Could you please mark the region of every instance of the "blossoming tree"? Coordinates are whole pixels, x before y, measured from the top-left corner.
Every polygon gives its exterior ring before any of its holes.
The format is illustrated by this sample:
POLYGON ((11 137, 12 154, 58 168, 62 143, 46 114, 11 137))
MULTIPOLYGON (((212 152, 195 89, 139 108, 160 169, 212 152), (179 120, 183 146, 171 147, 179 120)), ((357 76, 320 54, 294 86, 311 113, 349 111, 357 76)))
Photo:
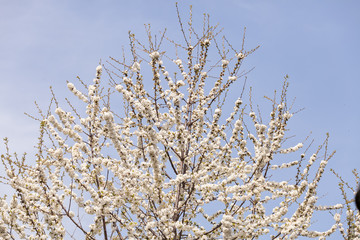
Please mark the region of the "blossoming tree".
POLYGON ((317 206, 317 187, 331 154, 326 152, 326 142, 313 154, 307 155, 302 143, 286 146, 286 125, 293 115, 286 101, 286 80, 280 97, 270 99, 272 107, 266 123, 253 109, 252 104, 243 93, 246 72, 242 71, 242 64, 253 50, 244 50, 244 44, 237 50, 224 39, 219 38, 217 28, 210 25, 206 18, 202 31, 196 32, 190 19, 187 32, 180 19, 180 28, 184 38, 183 44, 167 39, 164 33, 157 41, 148 29, 148 47, 130 34, 130 56, 121 61, 111 58, 108 64, 96 67, 96 77, 90 85, 80 80, 80 84, 66 83, 69 89, 83 105, 68 101, 70 112, 61 107, 55 97, 52 102, 56 105, 55 112, 41 112, 38 152, 30 163, 13 155, 8 151, 1 156, 6 172, 3 181, 10 185, 15 193, 11 196, 3 197, 0 202, 0 239, 240 239, 296 239, 300 236, 323 239, 335 232, 340 223, 340 215, 335 211, 343 206, 317 206), (312 217, 316 211, 332 211, 334 215, 333 225, 323 232, 310 230, 312 217), (237 101, 227 101, 228 94, 231 90, 237 94, 237 101), (176 52, 162 50, 163 44, 170 44, 176 52), (104 81, 102 75, 106 71, 109 81, 104 81), (294 174, 290 176, 283 172, 293 170, 294 174), (79 90, 82 84, 86 91, 79 90))

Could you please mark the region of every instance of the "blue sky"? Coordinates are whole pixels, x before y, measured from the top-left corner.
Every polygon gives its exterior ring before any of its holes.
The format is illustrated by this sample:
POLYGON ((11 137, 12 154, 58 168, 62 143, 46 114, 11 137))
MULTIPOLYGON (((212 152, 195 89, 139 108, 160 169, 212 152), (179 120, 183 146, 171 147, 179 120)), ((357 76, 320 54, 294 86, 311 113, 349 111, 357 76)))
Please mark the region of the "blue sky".
MULTIPOLYGON (((290 75, 289 98, 296 97, 296 107, 306 109, 294 117, 289 126, 300 141, 311 131, 318 145, 324 140, 326 132, 330 132, 330 148, 337 151, 328 168, 333 168, 348 180, 352 180, 351 169, 358 167, 359 157, 358 153, 360 129, 357 125, 360 121, 360 79, 359 75, 360 37, 360 5, 359 1, 325 1, 235 0, 218 1, 214 0, 198 0, 196 1, 181 1, 180 8, 183 15, 187 16, 189 4, 193 5, 194 20, 200 23, 204 12, 209 13, 214 24, 219 23, 228 39, 234 44, 240 46, 244 27, 247 27, 246 49, 262 45, 247 61, 247 66, 256 68, 248 76, 250 85, 254 88, 255 96, 259 99, 264 95, 272 95, 274 89, 280 89, 285 75, 290 75)), ((142 1, 138 0, 126 1, 105 0, 101 1, 54 1, 27 1, 3 1, 0 10, 0 113, 0 138, 9 137, 11 149, 18 152, 32 152, 38 136, 38 123, 25 116, 24 112, 36 114, 35 99, 45 109, 51 96, 49 86, 53 86, 59 99, 68 95, 66 81, 75 81, 77 75, 84 80, 91 80, 100 59, 105 62, 109 56, 120 57, 122 47, 128 47, 128 31, 130 30, 140 37, 144 35, 144 23, 152 23, 152 30, 161 30, 167 27, 171 36, 178 27, 175 6, 175 1, 163 0, 142 1)), ((323 193, 332 196, 337 181, 330 173, 323 181, 323 193)))

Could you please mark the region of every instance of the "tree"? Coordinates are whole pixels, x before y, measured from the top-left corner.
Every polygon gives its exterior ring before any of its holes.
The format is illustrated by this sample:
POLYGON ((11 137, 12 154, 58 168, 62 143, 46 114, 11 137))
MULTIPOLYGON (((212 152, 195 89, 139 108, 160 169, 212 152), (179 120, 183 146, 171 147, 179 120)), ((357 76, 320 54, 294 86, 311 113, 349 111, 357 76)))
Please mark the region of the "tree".
POLYGON ((243 96, 247 71, 242 71, 242 63, 256 49, 244 50, 245 33, 242 46, 236 50, 225 38, 218 37, 220 32, 206 17, 202 31, 196 31, 190 17, 187 32, 179 16, 180 27, 184 44, 166 38, 165 31, 156 38, 147 27, 148 47, 130 34, 130 58, 125 54, 123 60, 110 59, 106 65, 99 65, 96 69, 96 77, 90 85, 78 79, 87 92, 78 90, 79 86, 68 82, 67 87, 84 104, 77 108, 74 101, 67 100, 70 111, 64 110, 54 96, 51 103, 56 105, 55 113, 40 111, 40 131, 38 152, 31 163, 10 153, 7 138, 5 141, 7 152, 0 156, 7 173, 2 179, 16 192, 11 196, 2 197, 0 207, 0 235, 2 239, 61 239, 65 238, 106 239, 254 239, 264 236, 273 239, 296 239, 300 236, 323 239, 335 232, 340 223, 340 213, 334 213, 334 223, 327 231, 319 232, 310 230, 312 218, 317 211, 335 211, 342 208, 341 204, 330 206, 317 206, 317 188, 328 161, 334 155, 327 152, 327 138, 314 154, 308 155, 302 143, 287 145, 287 124, 293 115, 291 107, 287 105, 286 97, 288 84, 286 76, 280 97, 268 98, 272 106, 267 123, 254 111, 250 93, 249 102, 243 96), (229 101, 228 91, 238 91, 237 100, 229 101), (108 75, 109 85, 106 89, 102 76, 104 69, 108 75), (291 181, 285 171, 291 173, 291 181), (229 112, 230 104, 234 110, 229 112), (173 47, 164 47, 167 43, 173 47), (151 79, 152 88, 148 87, 151 79))

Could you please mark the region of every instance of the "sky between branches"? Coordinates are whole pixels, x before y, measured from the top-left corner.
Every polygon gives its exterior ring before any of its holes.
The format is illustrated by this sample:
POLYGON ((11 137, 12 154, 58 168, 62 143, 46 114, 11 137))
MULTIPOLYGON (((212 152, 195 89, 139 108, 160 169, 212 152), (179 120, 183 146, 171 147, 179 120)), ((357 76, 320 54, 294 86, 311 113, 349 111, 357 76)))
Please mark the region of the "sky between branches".
MULTIPOLYGON (((360 20, 360 3, 356 1, 292 1, 198 0, 196 1, 181 1, 179 6, 184 19, 188 16, 189 4, 193 5, 194 22, 201 23, 204 12, 209 13, 213 24, 219 23, 228 40, 240 48, 244 26, 247 30, 245 46, 247 50, 262 45, 259 49, 247 59, 246 65, 248 69, 256 67, 248 76, 249 85, 253 86, 255 98, 259 104, 263 103, 262 95, 272 96, 275 89, 280 90, 285 74, 290 76, 289 97, 296 97, 295 109, 306 109, 293 117, 289 126, 300 142, 312 131, 312 136, 319 145, 325 138, 325 133, 330 132, 330 148, 338 151, 327 168, 334 168, 347 180, 352 180, 351 170, 359 166, 359 159, 358 155, 360 130, 357 126, 360 122, 360 81, 359 77, 360 61, 360 31, 358 27, 360 20)), ((51 96, 49 86, 53 86, 58 97, 70 96, 66 86, 66 80, 74 82, 77 76, 90 81, 101 58, 104 63, 109 56, 120 58, 123 46, 128 49, 128 33, 129 29, 140 38, 145 37, 144 24, 151 23, 155 32, 168 28, 169 38, 176 38, 180 36, 176 14, 175 1, 162 0, 102 1, 37 1, 3 1, 0 10, 0 70, 1 74, 0 101, 0 138, 9 137, 11 149, 20 153, 26 151, 33 154, 38 135, 39 124, 25 116, 24 112, 37 113, 33 101, 38 101, 41 107, 46 108, 51 96)), ((326 198, 330 198, 339 192, 332 192, 337 186, 337 180, 328 172, 328 179, 323 179, 322 188, 326 198)))

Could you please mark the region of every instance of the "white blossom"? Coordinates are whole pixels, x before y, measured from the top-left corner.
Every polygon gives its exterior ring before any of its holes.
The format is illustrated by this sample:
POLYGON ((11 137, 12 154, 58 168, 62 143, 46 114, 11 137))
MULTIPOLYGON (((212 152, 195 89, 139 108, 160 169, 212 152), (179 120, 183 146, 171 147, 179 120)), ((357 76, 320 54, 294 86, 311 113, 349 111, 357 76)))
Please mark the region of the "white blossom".
POLYGON ((177 65, 181 65, 182 64, 182 60, 181 59, 178 59, 174 60, 174 63, 177 65))
POLYGON ((222 61, 221 59, 222 66, 225 67, 229 64, 229 61, 225 59, 223 59, 222 61))
POLYGON ((157 60, 160 56, 159 52, 155 51, 149 54, 150 58, 154 59, 152 60, 157 60))
POLYGON ((229 79, 230 81, 234 81, 238 78, 235 76, 229 76, 228 80, 229 79))
POLYGON ((238 59, 242 59, 246 57, 245 56, 241 51, 240 53, 236 54, 236 56, 238 59))
POLYGON ((140 70, 140 64, 138 62, 134 62, 131 68, 132 71, 135 72, 139 72, 140 70))

